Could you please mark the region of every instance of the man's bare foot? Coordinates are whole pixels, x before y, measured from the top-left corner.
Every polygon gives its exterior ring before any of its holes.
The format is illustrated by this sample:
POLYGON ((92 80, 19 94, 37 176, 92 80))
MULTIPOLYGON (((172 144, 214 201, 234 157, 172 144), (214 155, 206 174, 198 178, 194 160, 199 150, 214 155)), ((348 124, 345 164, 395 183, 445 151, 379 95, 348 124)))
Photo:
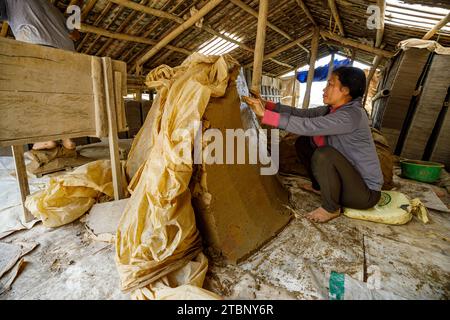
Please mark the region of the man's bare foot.
POLYGON ((58 144, 54 141, 49 141, 45 142, 39 142, 34 144, 32 149, 35 150, 46 150, 55 148, 57 145, 58 144))
POLYGON ((324 223, 329 221, 339 216, 340 214, 340 210, 331 213, 321 207, 319 207, 306 215, 307 218, 312 221, 317 222, 324 223))
POLYGON ((72 150, 76 148, 76 144, 70 139, 63 139, 62 142, 63 146, 68 149, 71 150, 72 150))
POLYGON ((305 190, 313 192, 319 195, 322 193, 318 190, 315 190, 312 186, 311 184, 304 184, 300 186, 302 187, 301 188, 305 190))

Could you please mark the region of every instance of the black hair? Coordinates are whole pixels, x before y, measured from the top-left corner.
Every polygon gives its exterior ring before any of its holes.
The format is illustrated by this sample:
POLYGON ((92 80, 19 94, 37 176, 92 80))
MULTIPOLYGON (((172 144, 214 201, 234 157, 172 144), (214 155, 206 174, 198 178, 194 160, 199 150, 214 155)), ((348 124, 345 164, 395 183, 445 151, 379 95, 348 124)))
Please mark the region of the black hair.
POLYGON ((364 95, 366 87, 366 77, 364 71, 358 68, 351 66, 342 66, 335 69, 332 73, 336 75, 339 79, 342 85, 348 88, 350 92, 350 96, 354 99, 361 97, 364 95))

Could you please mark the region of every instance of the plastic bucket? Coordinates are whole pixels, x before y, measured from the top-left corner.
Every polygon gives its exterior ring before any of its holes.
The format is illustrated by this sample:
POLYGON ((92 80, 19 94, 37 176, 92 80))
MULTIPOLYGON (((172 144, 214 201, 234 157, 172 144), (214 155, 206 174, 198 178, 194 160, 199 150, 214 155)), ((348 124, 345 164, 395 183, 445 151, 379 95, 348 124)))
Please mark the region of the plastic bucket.
POLYGON ((439 179, 442 169, 444 165, 439 163, 415 160, 401 160, 400 162, 402 173, 402 177, 428 183, 434 182, 439 179))

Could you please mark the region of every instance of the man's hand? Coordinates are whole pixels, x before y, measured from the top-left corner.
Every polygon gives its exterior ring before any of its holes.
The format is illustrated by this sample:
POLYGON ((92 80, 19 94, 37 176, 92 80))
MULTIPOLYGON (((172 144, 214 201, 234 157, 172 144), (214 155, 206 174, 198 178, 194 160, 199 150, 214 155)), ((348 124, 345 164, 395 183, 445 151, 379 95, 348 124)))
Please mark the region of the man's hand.
POLYGON ((243 97, 244 102, 248 104, 249 106, 253 111, 256 115, 257 117, 261 117, 262 118, 264 116, 265 108, 261 99, 258 99, 250 97, 243 96, 242 99, 243 97))

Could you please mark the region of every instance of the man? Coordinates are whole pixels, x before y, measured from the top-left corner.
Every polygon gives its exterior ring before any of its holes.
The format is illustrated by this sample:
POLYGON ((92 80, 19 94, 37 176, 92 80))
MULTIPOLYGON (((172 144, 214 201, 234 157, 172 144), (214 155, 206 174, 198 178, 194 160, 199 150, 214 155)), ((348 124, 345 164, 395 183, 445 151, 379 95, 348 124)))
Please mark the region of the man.
MULTIPOLYGON (((66 20, 63 14, 47 0, 0 0, 0 20, 7 21, 16 40, 34 44, 42 45, 71 51, 75 51, 73 40, 75 40, 78 35, 77 31, 71 33, 66 26, 66 20)), ((51 149, 57 146, 56 141, 48 141, 33 144, 33 149, 38 150, 47 149, 51 149)), ((76 145, 71 139, 63 139, 62 142, 64 147, 68 149, 75 149, 76 145)))
POLYGON ((245 102, 249 105, 258 117, 262 118, 262 123, 283 129, 302 136, 296 142, 297 153, 301 161, 305 165, 313 185, 304 186, 309 190, 321 194, 322 206, 306 215, 309 219, 318 222, 326 222, 338 216, 342 207, 346 207, 358 209, 367 209, 376 205, 380 198, 383 179, 381 168, 369 125, 367 114, 361 104, 361 99, 364 94, 366 83, 365 75, 362 70, 354 67, 341 67, 333 71, 324 91, 323 100, 327 106, 309 109, 298 109, 262 100, 258 95, 256 98, 244 97, 245 102))

